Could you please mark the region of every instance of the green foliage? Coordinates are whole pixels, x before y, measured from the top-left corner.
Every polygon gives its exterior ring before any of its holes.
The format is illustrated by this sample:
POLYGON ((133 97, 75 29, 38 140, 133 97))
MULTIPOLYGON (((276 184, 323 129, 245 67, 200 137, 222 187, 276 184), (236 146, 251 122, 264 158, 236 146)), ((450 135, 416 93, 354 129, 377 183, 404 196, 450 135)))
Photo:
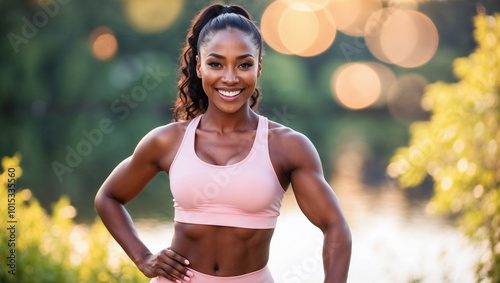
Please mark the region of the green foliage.
POLYGON ((5 216, 13 214, 12 222, 6 225, 15 225, 15 230, 2 229, 0 233, 0 282, 21 282, 25 283, 38 282, 144 282, 148 280, 123 254, 119 258, 111 257, 109 246, 112 240, 109 234, 100 220, 96 220, 90 229, 83 225, 76 225, 73 221, 76 211, 67 197, 62 197, 53 207, 53 215, 48 215, 35 198, 31 196, 31 191, 27 189, 22 190, 16 189, 15 197, 8 194, 8 184, 14 183, 22 174, 22 170, 19 165, 21 155, 17 154, 11 158, 5 156, 2 160, 3 173, 0 177, 0 202, 6 204, 8 199, 15 199, 15 204, 10 207, 4 205, 0 206, 0 214, 5 216), (15 257, 15 265, 8 265, 13 262, 8 258, 13 253, 15 257), (14 168, 15 176, 8 176, 9 168, 14 168))
POLYGON ((475 26, 474 36, 478 44, 476 50, 466 58, 459 58, 454 61, 454 70, 459 82, 452 84, 437 82, 428 87, 421 102, 433 110, 430 121, 418 122, 411 125, 410 130, 411 137, 408 147, 399 148, 394 155, 388 168, 388 174, 397 178, 403 187, 415 186, 421 183, 428 174, 434 179, 434 197, 427 207, 429 212, 445 212, 457 214, 460 225, 471 238, 488 243, 487 259, 479 263, 477 272, 478 282, 486 278, 494 282, 500 282, 500 100, 500 13, 493 16, 479 15, 474 18, 475 26))

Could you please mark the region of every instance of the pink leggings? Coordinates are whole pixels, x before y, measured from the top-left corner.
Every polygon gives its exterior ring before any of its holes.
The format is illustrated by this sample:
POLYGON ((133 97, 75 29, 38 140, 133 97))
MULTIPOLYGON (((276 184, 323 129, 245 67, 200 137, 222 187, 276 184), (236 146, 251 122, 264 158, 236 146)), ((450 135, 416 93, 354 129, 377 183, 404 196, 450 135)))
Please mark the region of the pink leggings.
MULTIPOLYGON (((194 275, 189 282, 194 283, 217 283, 221 282, 226 283, 274 283, 274 281, 268 267, 266 267, 256 271, 237 276, 223 277, 214 276, 205 274, 192 269, 188 268, 194 275)), ((171 283, 171 281, 163 277, 159 276, 152 279, 149 283, 171 283)), ((183 280, 182 282, 188 282, 183 280)))

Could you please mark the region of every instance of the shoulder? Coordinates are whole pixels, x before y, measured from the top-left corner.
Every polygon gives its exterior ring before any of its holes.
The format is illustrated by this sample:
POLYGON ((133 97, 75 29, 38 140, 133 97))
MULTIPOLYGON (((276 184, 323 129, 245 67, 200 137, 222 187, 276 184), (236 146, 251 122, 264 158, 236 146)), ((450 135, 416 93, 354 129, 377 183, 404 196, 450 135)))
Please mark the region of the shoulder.
POLYGON ((175 122, 170 123, 166 125, 160 126, 153 129, 144 136, 139 143, 139 145, 143 145, 142 144, 151 146, 158 145, 167 145, 173 142, 177 139, 182 136, 185 131, 188 124, 189 124, 190 120, 189 121, 175 122))
POLYGON ((301 133, 288 127, 273 121, 269 120, 269 141, 270 151, 276 151, 284 155, 291 169, 298 167, 307 163, 316 163, 319 161, 319 157, 313 144, 308 137, 301 133))
POLYGON ((270 141, 278 143, 283 146, 284 146, 288 149, 294 148, 299 149, 307 149, 310 147, 314 147, 311 141, 303 134, 299 132, 288 127, 271 120, 269 120, 269 137, 270 141))
POLYGON ((179 122, 173 122, 163 126, 156 127, 146 134, 140 141, 136 147, 133 154, 134 158, 144 158, 149 160, 152 162, 157 163, 167 155, 169 155, 174 149, 180 145, 187 127, 191 120, 179 122))

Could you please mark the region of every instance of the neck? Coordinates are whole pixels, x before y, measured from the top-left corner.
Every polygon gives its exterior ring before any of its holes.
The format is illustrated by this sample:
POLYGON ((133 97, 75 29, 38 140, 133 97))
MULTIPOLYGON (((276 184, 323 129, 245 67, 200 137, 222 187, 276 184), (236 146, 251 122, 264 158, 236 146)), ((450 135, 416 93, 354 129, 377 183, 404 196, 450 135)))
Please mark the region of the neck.
POLYGON ((225 113, 217 110, 209 106, 207 110, 204 114, 200 122, 203 128, 207 130, 217 131, 223 133, 225 132, 253 130, 258 122, 258 115, 249 107, 243 107, 236 112, 232 113, 225 113))

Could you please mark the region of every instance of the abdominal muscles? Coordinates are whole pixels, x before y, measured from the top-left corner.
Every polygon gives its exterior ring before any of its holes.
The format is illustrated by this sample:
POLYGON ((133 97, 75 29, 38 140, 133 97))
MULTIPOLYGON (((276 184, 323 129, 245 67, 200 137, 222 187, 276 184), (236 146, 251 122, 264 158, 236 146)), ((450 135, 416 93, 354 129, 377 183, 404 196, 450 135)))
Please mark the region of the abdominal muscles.
POLYGON ((269 256, 269 246, 274 229, 251 229, 232 227, 192 224, 175 222, 175 233, 172 242, 171 249, 185 257, 190 261, 189 267, 195 270, 209 275, 218 276, 235 276, 240 275, 258 270, 266 266, 269 256))

